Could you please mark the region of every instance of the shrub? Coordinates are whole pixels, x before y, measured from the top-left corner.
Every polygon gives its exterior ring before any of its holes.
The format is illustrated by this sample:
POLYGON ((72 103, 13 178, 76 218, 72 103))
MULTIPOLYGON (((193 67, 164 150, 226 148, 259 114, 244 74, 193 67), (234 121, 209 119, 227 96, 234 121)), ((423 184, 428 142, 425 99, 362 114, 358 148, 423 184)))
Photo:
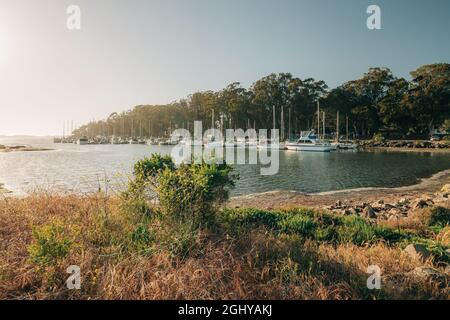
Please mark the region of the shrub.
POLYGON ((154 235, 150 232, 149 228, 143 224, 139 224, 131 234, 131 239, 133 244, 137 249, 138 251, 142 251, 146 252, 154 241, 155 239, 154 235))
POLYGON ((315 232, 317 225, 312 218, 304 215, 295 215, 284 219, 281 221, 279 226, 281 232, 290 233, 294 233, 300 235, 304 237, 310 237, 308 238, 314 237, 315 232))
POLYGON ((377 133, 373 135, 373 140, 378 143, 380 143, 384 141, 385 140, 382 134, 381 133, 377 133))
POLYGON ((229 188, 234 187, 234 176, 231 175, 232 168, 227 165, 223 165, 202 163, 189 165, 183 163, 177 170, 171 170, 167 168, 159 173, 157 177, 156 191, 162 207, 166 214, 177 221, 189 224, 195 228, 204 223, 208 224, 214 220, 214 214, 218 206, 228 199, 229 195, 229 188))
POLYGON ((237 227, 242 227, 246 229, 255 227, 256 226, 263 226, 268 228, 273 229, 277 228, 279 222, 282 217, 281 213, 272 211, 267 211, 255 209, 226 209, 221 212, 222 222, 230 229, 234 229, 237 227))
POLYGON ((73 242, 68 237, 69 231, 67 225, 60 221, 57 220, 49 224, 39 227, 33 228, 33 243, 28 248, 28 253, 29 251, 31 261, 41 266, 56 265, 60 259, 65 258, 70 252, 73 242))
POLYGON ((127 191, 124 192, 123 195, 125 199, 141 199, 150 195, 146 193, 148 186, 154 186, 156 176, 166 169, 172 171, 176 168, 170 156, 162 156, 158 154, 152 154, 151 158, 145 158, 136 162, 134 166, 133 175, 133 179, 129 182, 127 191))
POLYGON ((430 216, 428 221, 428 225, 432 227, 432 226, 443 227, 450 225, 450 209, 442 207, 435 207, 431 209, 430 216))

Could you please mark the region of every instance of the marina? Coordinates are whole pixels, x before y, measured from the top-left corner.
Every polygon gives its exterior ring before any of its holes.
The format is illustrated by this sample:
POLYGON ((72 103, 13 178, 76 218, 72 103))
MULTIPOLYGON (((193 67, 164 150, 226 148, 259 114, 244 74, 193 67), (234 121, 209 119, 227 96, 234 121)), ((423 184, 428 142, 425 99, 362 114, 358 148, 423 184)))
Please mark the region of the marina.
MULTIPOLYGON (((358 151, 348 150, 328 152, 294 152, 287 150, 280 150, 269 144, 270 147, 244 148, 247 158, 252 153, 277 153, 279 160, 279 173, 272 176, 260 176, 259 171, 261 164, 247 165, 235 165, 235 171, 240 175, 232 195, 243 195, 276 190, 290 190, 309 193, 369 187, 398 187, 413 184, 436 173, 450 168, 450 153, 428 152, 413 152, 403 153, 379 151, 358 151)), ((153 153, 170 154, 172 146, 163 144, 159 145, 130 144, 112 145, 105 144, 95 145, 55 144, 51 138, 33 138, 23 139, 5 138, 0 140, 0 144, 25 144, 47 149, 54 149, 53 151, 33 152, 0 153, 0 180, 6 188, 20 194, 37 189, 73 190, 80 193, 97 191, 100 185, 103 190, 107 184, 110 191, 122 189, 131 173, 134 162, 153 153)), ((224 148, 225 155, 228 148, 224 148)))

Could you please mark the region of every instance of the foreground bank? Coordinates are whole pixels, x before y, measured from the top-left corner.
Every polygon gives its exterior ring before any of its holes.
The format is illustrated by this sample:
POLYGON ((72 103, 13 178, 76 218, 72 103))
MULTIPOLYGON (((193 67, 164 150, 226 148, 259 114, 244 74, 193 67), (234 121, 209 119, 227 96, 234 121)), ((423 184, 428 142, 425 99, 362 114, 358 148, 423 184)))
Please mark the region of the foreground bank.
POLYGON ((450 206, 446 202, 434 203, 410 213, 400 223, 350 212, 342 213, 324 209, 299 207, 266 209, 223 207, 227 197, 227 188, 233 185, 232 173, 229 167, 204 164, 175 168, 169 158, 153 157, 137 163, 127 191, 114 197, 99 193, 86 196, 72 195, 34 194, 24 198, 4 198, 0 203, 0 298, 7 299, 399 299, 449 299, 450 206), (80 272, 79 291, 67 287, 67 269, 76 266, 80 272), (381 288, 375 289, 367 280, 375 272, 381 272, 381 288))

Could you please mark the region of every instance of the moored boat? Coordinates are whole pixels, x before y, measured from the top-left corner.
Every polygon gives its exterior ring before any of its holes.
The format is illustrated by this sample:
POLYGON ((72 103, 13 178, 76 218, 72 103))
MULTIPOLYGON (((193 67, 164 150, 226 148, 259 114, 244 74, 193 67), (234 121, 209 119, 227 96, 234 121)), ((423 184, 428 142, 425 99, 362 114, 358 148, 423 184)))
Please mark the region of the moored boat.
POLYGON ((314 131, 309 131, 308 133, 302 132, 301 137, 295 142, 290 142, 286 143, 286 147, 288 150, 297 151, 322 152, 330 152, 336 148, 328 142, 323 141, 319 140, 314 131))

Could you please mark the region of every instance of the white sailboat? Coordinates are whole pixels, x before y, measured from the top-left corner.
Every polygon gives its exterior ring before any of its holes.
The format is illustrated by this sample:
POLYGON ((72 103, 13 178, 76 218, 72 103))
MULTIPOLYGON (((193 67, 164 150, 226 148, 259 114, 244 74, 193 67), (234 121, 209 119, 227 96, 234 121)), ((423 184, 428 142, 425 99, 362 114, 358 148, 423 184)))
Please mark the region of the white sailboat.
POLYGON ((302 132, 300 138, 295 142, 288 142, 286 145, 286 149, 294 151, 306 151, 325 152, 329 152, 335 149, 329 142, 322 142, 316 135, 314 131, 310 131, 308 132, 302 132))
POLYGON ((346 118, 346 140, 341 142, 339 142, 339 149, 346 150, 354 150, 358 149, 358 144, 355 143, 349 140, 348 129, 348 115, 346 118))
MULTIPOLYGON (((286 143, 286 149, 294 151, 303 151, 324 152, 328 152, 336 150, 336 146, 331 145, 331 143, 327 141, 320 139, 316 134, 314 130, 305 132, 301 132, 300 138, 295 142, 290 142, 286 143)), ((317 110, 317 127, 320 131, 320 106, 318 101, 317 105, 318 109, 317 110)), ((325 112, 323 115, 323 136, 325 136, 325 112)))

